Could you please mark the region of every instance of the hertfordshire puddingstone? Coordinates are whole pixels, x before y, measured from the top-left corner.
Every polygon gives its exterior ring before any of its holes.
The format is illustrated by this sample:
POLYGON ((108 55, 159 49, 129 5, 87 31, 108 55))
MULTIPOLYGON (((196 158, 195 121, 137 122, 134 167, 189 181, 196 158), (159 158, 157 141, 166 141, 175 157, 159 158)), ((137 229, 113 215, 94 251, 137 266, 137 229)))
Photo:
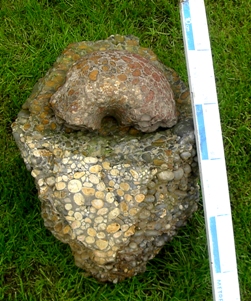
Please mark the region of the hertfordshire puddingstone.
POLYGON ((196 209, 199 196, 197 182, 197 163, 189 91, 176 72, 160 63, 154 53, 150 50, 139 46, 137 37, 114 35, 105 40, 94 42, 81 42, 69 45, 48 72, 35 86, 31 95, 22 107, 17 119, 12 125, 14 137, 25 163, 35 180, 45 225, 59 240, 70 245, 77 265, 99 280, 116 282, 145 271, 147 261, 155 256, 166 242, 170 240, 196 209))

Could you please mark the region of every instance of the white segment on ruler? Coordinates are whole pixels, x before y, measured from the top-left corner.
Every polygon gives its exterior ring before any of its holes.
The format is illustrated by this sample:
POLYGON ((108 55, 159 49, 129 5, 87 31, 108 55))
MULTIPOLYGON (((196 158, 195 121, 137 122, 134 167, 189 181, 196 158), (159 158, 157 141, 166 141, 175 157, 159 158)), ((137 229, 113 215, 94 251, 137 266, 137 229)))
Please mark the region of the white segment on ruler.
POLYGON ((211 275, 213 290, 213 296, 215 301, 239 301, 240 297, 237 270, 235 248, 229 195, 221 128, 214 73, 206 16, 204 0, 183 0, 181 3, 181 15, 182 25, 190 87, 197 145, 197 149, 200 169, 204 208, 210 263, 211 275))

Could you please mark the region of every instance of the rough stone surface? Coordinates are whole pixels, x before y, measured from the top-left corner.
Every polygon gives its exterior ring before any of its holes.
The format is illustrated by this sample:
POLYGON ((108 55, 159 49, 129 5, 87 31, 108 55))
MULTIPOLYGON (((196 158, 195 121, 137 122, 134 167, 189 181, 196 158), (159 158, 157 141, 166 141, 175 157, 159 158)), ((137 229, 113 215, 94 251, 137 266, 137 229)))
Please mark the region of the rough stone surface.
MULTIPOLYGON (((189 92, 186 86, 175 72, 161 64, 151 50, 139 46, 138 39, 132 36, 127 37, 116 35, 102 41, 71 44, 57 60, 53 67, 35 86, 31 95, 22 108, 16 121, 12 124, 13 134, 25 163, 35 180, 41 205, 45 226, 61 241, 70 245, 77 265, 101 281, 111 281, 115 283, 144 271, 147 261, 155 256, 166 242, 170 241, 177 231, 196 210, 199 197, 197 182, 197 164, 189 92), (106 80, 114 75, 118 79, 112 78, 104 95, 103 101, 111 101, 108 92, 116 94, 115 103, 120 103, 123 95, 136 106, 135 99, 128 98, 140 95, 145 98, 154 90, 154 107, 157 123, 151 113, 151 100, 148 107, 141 103, 134 115, 129 114, 130 106, 120 107, 124 112, 116 113, 108 106, 108 115, 113 114, 123 125, 118 125, 113 118, 98 119, 89 110, 88 117, 80 113, 81 120, 78 124, 78 110, 69 112, 75 101, 79 107, 86 106, 86 111, 94 108, 90 101, 99 99, 95 93, 86 95, 88 102, 81 103, 87 83, 99 94, 104 89, 106 80), (165 93, 174 97, 175 105, 169 97, 165 105, 167 115, 163 115, 156 97, 165 85, 173 90, 165 93), (158 71, 169 83, 158 86, 152 72, 147 79, 142 79, 146 68, 158 71), (126 87, 133 87, 133 76, 142 83, 149 83, 147 92, 139 89, 139 93, 128 91, 126 87), (160 129, 151 133, 146 133, 161 125, 171 126, 165 118, 168 114, 172 124, 176 118, 177 124, 168 129, 160 129), (125 52, 128 59, 119 71, 120 56, 125 52), (75 89, 72 75, 80 67, 76 83, 79 87, 75 89), (113 61, 117 70, 111 71, 113 61), (83 90, 79 88, 83 79, 83 90), (86 128, 97 129, 89 132, 86 128), (127 121, 121 116, 129 116, 127 121), (96 59, 97 53, 103 55, 96 59), (68 93, 69 99, 62 93, 68 93), (135 118, 131 124, 129 118, 135 118), (120 85, 116 87, 116 79, 120 85), (88 80, 84 77, 85 71, 88 80)), ((102 105, 98 113, 101 118, 107 114, 102 114, 102 105)))
POLYGON ((70 69, 67 73, 65 83, 51 98, 50 102, 55 112, 56 116, 65 121, 68 125, 76 128, 82 127, 94 130, 100 128, 102 119, 106 116, 114 116, 122 125, 132 126, 144 132, 151 132, 155 130, 159 127, 171 127, 177 123, 177 117, 173 93, 164 73, 146 59, 140 55, 123 50, 107 50, 93 52, 77 61, 70 69))

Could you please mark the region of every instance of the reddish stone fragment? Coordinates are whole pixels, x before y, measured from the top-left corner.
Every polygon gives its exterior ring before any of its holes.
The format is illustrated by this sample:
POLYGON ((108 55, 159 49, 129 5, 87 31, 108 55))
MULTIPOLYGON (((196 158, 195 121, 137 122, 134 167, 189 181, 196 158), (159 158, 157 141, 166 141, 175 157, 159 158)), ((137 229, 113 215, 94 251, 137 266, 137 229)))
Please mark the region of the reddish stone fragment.
POLYGON ((106 116, 113 116, 122 124, 128 126, 132 126, 144 132, 151 132, 155 130, 159 127, 171 127, 177 123, 177 117, 175 103, 172 90, 165 74, 149 61, 137 54, 119 50, 111 50, 92 52, 76 62, 68 71, 65 82, 51 98, 51 104, 56 116, 64 120, 67 126, 76 128, 86 128, 90 130, 100 129, 102 119, 106 116), (147 116, 147 120, 142 121, 142 115, 147 116))

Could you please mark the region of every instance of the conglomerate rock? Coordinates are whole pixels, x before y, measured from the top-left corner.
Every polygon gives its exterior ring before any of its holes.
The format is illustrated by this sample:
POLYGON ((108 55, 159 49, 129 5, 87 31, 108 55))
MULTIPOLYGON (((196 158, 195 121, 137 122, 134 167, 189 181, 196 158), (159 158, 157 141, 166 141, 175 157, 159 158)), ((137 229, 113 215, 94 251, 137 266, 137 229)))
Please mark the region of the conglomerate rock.
POLYGON ((151 132, 155 130, 160 126, 165 127, 171 127, 176 124, 177 118, 174 100, 172 90, 169 83, 166 78, 165 74, 146 59, 137 54, 128 52, 124 50, 106 50, 100 51, 92 52, 76 62, 67 73, 66 81, 51 98, 51 104, 56 116, 64 120, 68 125, 77 128, 87 128, 91 130, 100 128, 102 119, 106 116, 114 116, 121 124, 129 126, 133 126, 144 132, 151 132))
POLYGON ((31 95, 24 105, 12 127, 15 139, 25 163, 35 180, 42 209, 42 214, 46 227, 61 241, 70 245, 77 265, 101 281, 111 281, 115 283, 144 271, 147 261, 155 256, 165 243, 169 241, 197 208, 198 196, 196 154, 189 94, 187 87, 180 79, 176 72, 160 63, 152 51, 139 46, 138 39, 133 36, 124 36, 114 35, 105 40, 94 42, 82 42, 69 45, 50 70, 35 86, 31 95))

